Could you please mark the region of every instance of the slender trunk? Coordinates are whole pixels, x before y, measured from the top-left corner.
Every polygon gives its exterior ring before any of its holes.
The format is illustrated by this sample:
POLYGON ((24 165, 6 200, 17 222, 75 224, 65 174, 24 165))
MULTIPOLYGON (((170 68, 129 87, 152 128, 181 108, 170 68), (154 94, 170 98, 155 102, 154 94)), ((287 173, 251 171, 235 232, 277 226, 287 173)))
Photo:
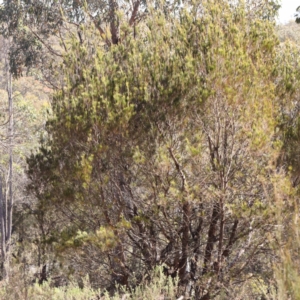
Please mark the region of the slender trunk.
POLYGON ((189 242, 189 238, 190 218, 191 211, 190 206, 190 202, 186 201, 183 206, 183 218, 182 239, 182 254, 181 259, 179 265, 179 277, 181 282, 186 284, 188 280, 187 275, 188 274, 187 269, 188 258, 189 242))
MULTIPOLYGON (((199 258, 201 254, 201 234, 203 222, 203 220, 202 216, 200 216, 198 225, 194 232, 192 234, 193 239, 194 243, 194 248, 193 252, 194 254, 194 258, 191 262, 191 277, 195 280, 198 267, 198 264, 199 258)), ((203 209, 202 204, 199 205, 201 205, 201 209, 203 209)))
POLYGON ((118 31, 117 10, 117 4, 115 0, 109 0, 110 19, 110 27, 112 44, 118 44, 119 40, 118 31))
POLYGON ((229 241, 225 249, 222 254, 224 258, 225 258, 229 257, 230 251, 234 242, 236 237, 236 233, 238 224, 238 220, 236 219, 233 224, 230 236, 229 241))
POLYGON ((7 90, 8 98, 9 120, 9 125, 8 129, 9 139, 9 163, 8 186, 8 195, 7 220, 7 241, 9 244, 9 242, 11 238, 12 228, 12 224, 13 202, 13 149, 13 137, 14 133, 13 112, 13 108, 12 85, 12 76, 10 71, 9 62, 7 64, 7 90))
POLYGON ((43 282, 47 281, 47 266, 48 265, 44 264, 41 271, 39 280, 38 282, 39 284, 43 284, 43 282))
POLYGON ((220 200, 219 208, 220 222, 220 231, 219 235, 218 254, 218 263, 217 268, 218 274, 221 269, 222 269, 223 257, 223 247, 224 229, 224 201, 223 196, 220 200))
POLYGON ((214 247, 215 240, 215 236, 217 224, 218 221, 220 216, 219 213, 219 203, 215 203, 213 207, 213 210, 209 228, 207 242, 204 257, 204 265, 202 273, 202 275, 204 275, 208 272, 210 263, 211 263, 212 252, 214 247))
POLYGON ((5 198, 4 200, 3 196, 2 177, 0 177, 0 208, 1 234, 1 248, 2 262, 2 266, 1 266, 3 277, 6 277, 5 271, 4 264, 6 260, 6 237, 5 210, 5 202, 4 204, 5 198))
POLYGON ((6 39, 4 52, 6 52, 5 62, 7 85, 6 87, 8 99, 8 112, 9 116, 8 129, 8 142, 9 140, 8 149, 9 160, 8 163, 8 171, 5 189, 7 193, 3 193, 3 182, 1 177, 0 182, 1 180, 0 189, 0 209, 1 231, 1 245, 3 268, 3 278, 9 279, 9 272, 10 268, 9 263, 9 256, 11 240, 12 230, 12 220, 14 200, 13 197, 13 138, 14 132, 13 109, 12 82, 12 76, 9 64, 9 59, 8 54, 10 46, 10 41, 6 39))

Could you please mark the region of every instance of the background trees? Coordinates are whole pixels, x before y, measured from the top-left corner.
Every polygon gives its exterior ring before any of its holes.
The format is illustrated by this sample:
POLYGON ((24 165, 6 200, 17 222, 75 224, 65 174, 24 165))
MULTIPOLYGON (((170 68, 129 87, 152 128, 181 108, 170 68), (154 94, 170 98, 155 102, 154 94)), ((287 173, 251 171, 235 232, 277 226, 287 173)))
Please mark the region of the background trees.
MULTIPOLYGON (((1 269, 1 278, 7 278, 10 274, 10 264, 12 251, 17 240, 22 240, 23 237, 22 228, 24 213, 22 209, 28 201, 24 193, 24 186, 26 185, 27 179, 25 172, 26 155, 29 155, 31 146, 36 145, 39 135, 37 132, 41 124, 38 118, 42 116, 43 106, 42 102, 46 97, 41 84, 31 78, 27 78, 26 82, 21 80, 17 82, 13 82, 9 61, 9 51, 12 40, 1 38, 0 44, 2 50, 2 54, 0 58, 1 74, 0 84, 1 98, 0 104, 1 108, 1 129, 0 138, 1 144, 0 151, 1 155, 0 166, 1 173, 0 202, 1 228, 1 250, 2 254, 1 269), (12 238, 12 233, 20 233, 19 237, 12 238), (40 104, 34 102, 37 98, 36 93, 40 99, 40 104), (31 90, 34 83, 36 87, 34 91, 31 90), (30 94, 27 90, 31 88, 30 94)), ((47 106, 48 102, 43 104, 47 106)))

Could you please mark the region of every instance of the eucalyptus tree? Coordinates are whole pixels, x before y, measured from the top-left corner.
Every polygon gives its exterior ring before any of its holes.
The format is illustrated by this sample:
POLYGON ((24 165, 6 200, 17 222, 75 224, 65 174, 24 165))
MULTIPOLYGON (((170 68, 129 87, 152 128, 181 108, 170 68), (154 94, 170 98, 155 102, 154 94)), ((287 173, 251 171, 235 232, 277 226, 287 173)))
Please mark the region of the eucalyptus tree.
MULTIPOLYGON (((11 245, 12 225, 12 220, 14 204, 13 189, 13 153, 14 131, 14 118, 13 99, 12 76, 9 53, 11 49, 12 40, 11 37, 6 37, 2 42, 2 51, 4 55, 4 69, 7 97, 7 109, 8 113, 7 130, 7 142, 8 162, 7 173, 2 171, 0 177, 1 184, 0 185, 0 212, 1 234, 2 271, 3 278, 8 278, 9 274, 9 266, 11 245)), ((12 20, 6 20, 2 25, 4 29, 10 27, 11 21, 12 20)))
POLYGON ((46 111, 46 98, 45 93, 38 82, 30 78, 23 80, 12 80, 11 74, 8 70, 9 66, 8 51, 8 44, 6 40, 1 37, 0 46, 3 51, 0 57, 0 93, 1 97, 0 102, 0 153, 1 187, 0 192, 1 200, 0 204, 1 226, 1 277, 9 277, 11 268, 10 263, 12 253, 16 257, 21 245, 15 241, 21 241, 24 237, 24 217, 26 213, 24 208, 28 206, 29 199, 25 192, 25 188, 27 180, 25 172, 26 166, 26 155, 30 155, 30 149, 36 146, 40 135, 41 129, 43 111, 46 111), (13 107, 9 109, 8 105, 13 103, 13 107))
POLYGON ((92 0, 86 1, 77 0, 55 1, 42 1, 36 0, 32 1, 3 1, 0 11, 0 21, 2 34, 12 37, 14 42, 10 50, 10 59, 11 69, 14 76, 19 77, 32 69, 38 69, 43 76, 54 88, 58 82, 53 75, 54 70, 50 67, 61 57, 63 52, 68 50, 66 44, 67 32, 74 36, 81 42, 83 38, 80 25, 85 24, 92 23, 96 26, 100 33, 101 39, 109 46, 113 44, 117 44, 122 37, 119 36, 120 29, 119 24, 120 13, 126 18, 128 26, 132 28, 132 35, 136 25, 144 16, 146 9, 146 3, 142 0, 137 0, 132 2, 111 0, 109 1, 96 1, 92 0), (8 28, 5 24, 9 24, 8 28))

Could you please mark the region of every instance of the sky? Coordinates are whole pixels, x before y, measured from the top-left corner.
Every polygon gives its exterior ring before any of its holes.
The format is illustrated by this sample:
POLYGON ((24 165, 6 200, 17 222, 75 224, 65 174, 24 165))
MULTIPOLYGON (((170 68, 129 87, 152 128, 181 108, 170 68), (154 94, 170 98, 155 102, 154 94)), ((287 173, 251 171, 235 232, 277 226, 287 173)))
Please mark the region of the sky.
POLYGON ((300 0, 281 0, 281 8, 279 12, 279 22, 285 24, 283 23, 287 23, 290 20, 294 20, 294 17, 293 17, 297 7, 300 6, 300 0))

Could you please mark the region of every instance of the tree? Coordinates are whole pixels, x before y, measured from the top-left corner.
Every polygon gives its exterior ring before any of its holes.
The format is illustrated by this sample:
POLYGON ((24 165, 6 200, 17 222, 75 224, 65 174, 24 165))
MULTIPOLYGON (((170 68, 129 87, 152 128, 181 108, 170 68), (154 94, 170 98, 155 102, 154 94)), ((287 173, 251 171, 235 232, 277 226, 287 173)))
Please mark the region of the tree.
POLYGON ((48 239, 54 242, 69 271, 81 276, 80 272, 88 272, 95 286, 100 285, 113 291, 118 284, 134 287, 157 265, 164 264, 166 274, 172 277, 179 276, 181 290, 197 299, 211 299, 223 293, 229 298, 236 297, 236 288, 254 277, 267 282, 269 276, 266 265, 271 250, 266 241, 266 233, 273 230, 272 200, 279 175, 275 164, 279 150, 275 135, 280 103, 275 93, 277 63, 275 50, 278 43, 274 30, 274 22, 267 20, 273 13, 267 8, 262 12, 240 2, 232 6, 226 1, 210 1, 187 3, 181 9, 166 13, 163 5, 148 6, 148 16, 135 27, 137 35, 128 35, 127 18, 119 19, 121 41, 109 47, 100 43, 102 37, 97 27, 82 27, 82 41, 75 38, 67 46, 68 52, 63 58, 62 70, 66 85, 55 93, 52 104, 53 115, 47 122, 48 137, 43 141, 40 151, 28 159, 30 184, 28 188, 37 198, 41 214, 46 215, 48 211, 55 212, 55 225, 48 239))
POLYGON ((4 59, 5 67, 4 65, 5 71, 6 85, 8 113, 7 130, 7 142, 8 162, 7 175, 4 170, 1 170, 0 181, 0 213, 1 235, 1 247, 2 261, 3 277, 5 278, 9 276, 9 267, 11 242, 12 226, 12 219, 14 203, 13 190, 13 153, 14 131, 13 104, 12 77, 9 64, 9 59, 8 54, 10 46, 10 40, 8 39, 3 42, 3 49, 5 57, 4 59), (4 194, 3 192, 7 192, 4 194))
MULTIPOLYGON (((59 82, 53 75, 53 71, 52 67, 62 56, 62 52, 68 51, 65 39, 67 34, 71 34, 78 39, 78 41, 83 42, 83 37, 80 25, 93 23, 99 31, 102 41, 108 46, 118 43, 123 37, 119 36, 119 26, 121 15, 118 13, 122 12, 127 24, 130 29, 126 34, 135 34, 135 26, 143 17, 146 10, 146 2, 141 0, 134 1, 131 3, 112 0, 108 1, 86 1, 68 0, 57 3, 36 1, 4 1, 0 11, 0 15, 1 31, 3 35, 12 37, 14 42, 10 50, 10 64, 12 72, 15 77, 23 76, 24 72, 28 73, 32 68, 37 69, 43 74, 43 79, 52 86, 56 87, 59 82)), ((176 4, 168 6, 176 7, 176 4)))
POLYGON ((21 80, 13 82, 11 74, 9 70, 9 59, 8 55, 10 42, 6 39, 2 38, 0 41, 0 46, 3 51, 0 60, 1 75, 0 80, 0 90, 1 96, 0 105, 1 109, 0 120, 0 148, 1 158, 0 162, 1 178, 0 198, 1 232, 1 278, 8 278, 10 274, 10 268, 11 255, 19 252, 19 248, 15 246, 17 241, 21 241, 24 236, 22 227, 24 214, 24 208, 27 201, 23 190, 27 180, 25 173, 25 157, 30 154, 30 147, 35 147, 39 136, 36 131, 40 130, 42 120, 36 120, 42 116, 43 107, 42 100, 45 96, 45 91, 40 90, 36 91, 40 86, 35 80, 34 84, 32 78, 27 78, 25 83, 21 80), (35 93, 40 96, 40 100, 36 97, 35 93))

